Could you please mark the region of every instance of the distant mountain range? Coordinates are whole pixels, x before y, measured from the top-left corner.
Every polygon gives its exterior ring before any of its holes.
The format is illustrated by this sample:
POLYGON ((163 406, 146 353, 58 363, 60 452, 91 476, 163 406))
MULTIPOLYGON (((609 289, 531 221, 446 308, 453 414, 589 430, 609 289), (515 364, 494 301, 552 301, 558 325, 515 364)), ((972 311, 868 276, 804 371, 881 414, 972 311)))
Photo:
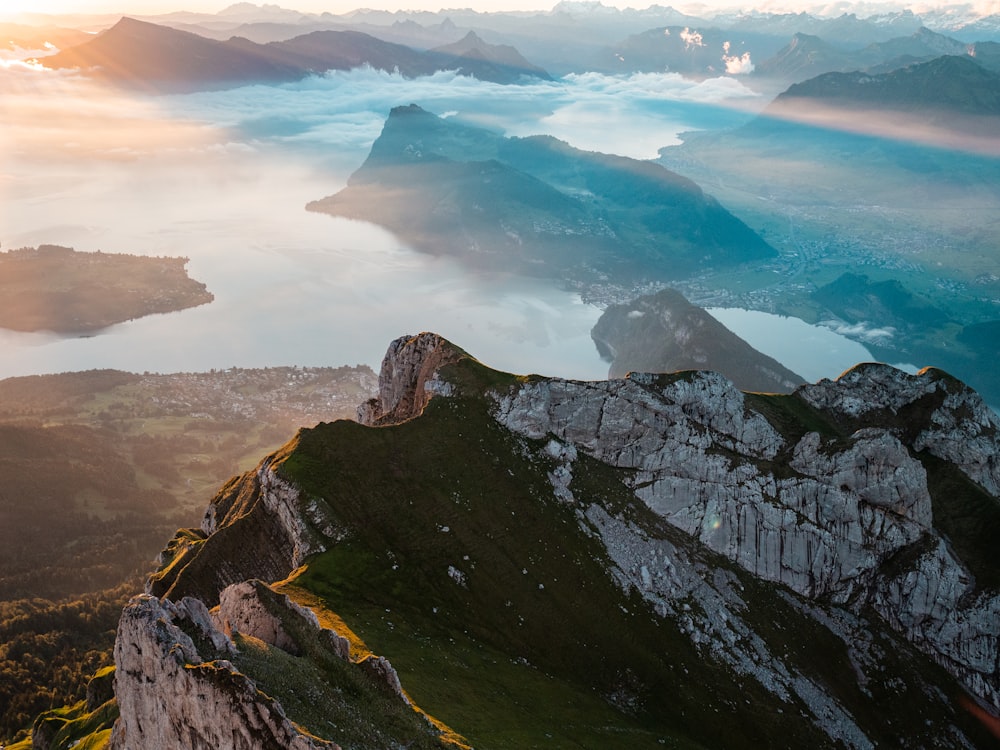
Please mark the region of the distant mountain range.
MULTIPOLYGON (((721 43, 728 41, 732 50, 749 53, 756 64, 775 55, 795 34, 816 35, 840 50, 854 50, 914 34, 923 26, 965 42, 1000 40, 1000 16, 985 16, 955 8, 918 15, 908 11, 870 9, 868 17, 846 12, 837 16, 804 13, 706 11, 698 16, 658 5, 643 9, 619 9, 592 2, 563 2, 548 11, 487 12, 456 8, 440 12, 412 11, 355 10, 344 14, 299 12, 270 5, 237 4, 215 14, 178 12, 142 19, 219 40, 241 37, 260 43, 283 41, 315 31, 358 31, 388 41, 426 50, 456 42, 471 30, 491 44, 514 46, 535 64, 557 75, 588 70, 616 71, 622 68, 614 53, 662 71, 643 49, 643 37, 649 35, 652 41, 664 28, 689 29, 692 34, 701 34, 711 49, 698 52, 695 56, 710 53, 717 58, 711 63, 720 69, 721 43)), ((25 13, 26 20, 52 22, 51 18, 25 13)), ((669 66, 673 70, 682 70, 677 59, 669 66)))
MULTIPOLYGON (((231 71, 247 66, 247 80, 285 80, 332 65, 348 64, 357 46, 372 67, 391 66, 415 76, 441 68, 461 68, 464 74, 501 82, 515 81, 520 75, 539 76, 594 70, 603 72, 670 71, 698 77, 752 72, 794 82, 824 72, 895 67, 942 54, 972 54, 969 41, 982 44, 1000 40, 1000 19, 992 28, 987 18, 961 25, 956 19, 924 18, 905 11, 861 18, 849 12, 833 18, 801 14, 744 13, 694 16, 657 5, 642 11, 612 9, 596 3, 560 3, 551 12, 488 12, 454 9, 437 13, 358 10, 341 15, 300 13, 272 6, 255 6, 243 3, 215 14, 173 13, 143 20, 225 44, 241 39, 267 48, 254 50, 245 44, 235 45, 243 55, 252 51, 254 59, 231 60, 233 50, 224 48, 208 52, 178 38, 157 38, 145 32, 141 43, 156 51, 163 47, 190 48, 207 61, 208 83, 191 73, 157 71, 160 78, 129 73, 136 60, 104 44, 66 58, 68 65, 103 65, 116 70, 115 77, 158 88, 171 85, 182 89, 229 85, 244 79, 231 71), (377 47, 344 37, 326 37, 326 42, 347 47, 342 56, 330 51, 301 59, 296 48, 269 47, 319 32, 356 32, 412 50, 377 47), (805 43, 811 38, 822 39, 823 49, 816 55, 816 45, 805 43), (428 52, 428 58, 412 57, 412 52, 428 52)), ((55 45, 62 50, 68 42, 61 38, 55 45)))
POLYGON ((436 116, 415 105, 393 109, 363 166, 350 177, 347 187, 335 195, 309 204, 308 209, 381 224, 423 252, 457 256, 478 267, 559 278, 632 280, 639 278, 670 278, 706 267, 729 266, 774 255, 768 244, 691 181, 648 162, 579 150, 551 137, 506 138, 494 132, 436 116))
POLYGON ((872 76, 861 73, 830 73, 790 87, 777 101, 784 101, 797 98, 806 98, 836 101, 846 107, 869 106, 873 105, 904 111, 948 110, 957 113, 985 115, 1000 115, 1000 75, 986 70, 971 58, 948 55, 880 75, 872 76))
MULTIPOLYGON (((987 70, 970 57, 947 55, 880 74, 857 72, 825 74, 791 86, 765 110, 764 116, 820 123, 862 111, 906 114, 913 123, 938 126, 955 134, 972 134, 995 140, 1000 132, 1000 73, 987 70)), ((871 126, 870 122, 857 124, 863 127, 871 126)))
POLYGON ((547 72, 527 60, 513 46, 488 44, 473 31, 469 31, 466 36, 456 42, 434 48, 428 53, 431 58, 440 58, 442 67, 456 70, 461 74, 479 79, 503 83, 512 83, 524 76, 548 80, 550 77, 547 72))
POLYGON ((771 54, 780 44, 779 37, 745 36, 734 37, 730 31, 717 28, 678 26, 668 26, 651 29, 630 37, 608 48, 599 67, 616 72, 673 72, 696 77, 716 76, 727 72, 727 59, 738 60, 753 49, 753 57, 771 54))
POLYGON ((831 43, 820 37, 803 33, 796 33, 788 44, 772 57, 760 62, 755 71, 758 76, 778 78, 789 81, 801 81, 829 72, 867 71, 872 73, 887 72, 918 62, 924 62, 943 55, 959 56, 972 55, 975 47, 922 27, 911 35, 873 43, 861 49, 851 49, 831 43))
POLYGON ((365 65, 414 77, 442 70, 458 70, 461 74, 501 83, 512 83, 522 76, 549 78, 547 73, 523 58, 512 48, 496 47, 471 34, 454 45, 427 52, 384 41, 357 31, 316 31, 284 41, 261 44, 237 37, 222 41, 210 39, 189 32, 123 17, 116 25, 89 41, 40 60, 49 68, 79 68, 107 81, 154 92, 177 92, 296 80, 307 75, 332 70, 346 70, 365 65))

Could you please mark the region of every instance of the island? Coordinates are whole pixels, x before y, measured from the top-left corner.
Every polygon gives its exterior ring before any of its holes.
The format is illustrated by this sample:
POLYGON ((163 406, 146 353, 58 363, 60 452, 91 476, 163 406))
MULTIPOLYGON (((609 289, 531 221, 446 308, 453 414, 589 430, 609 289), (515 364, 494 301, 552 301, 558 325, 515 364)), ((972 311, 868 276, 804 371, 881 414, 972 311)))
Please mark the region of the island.
POLYGON ((0 327, 23 332, 49 331, 64 335, 90 335, 115 324, 152 314, 173 312, 212 302, 214 298, 204 284, 190 278, 184 268, 190 259, 183 257, 154 257, 96 252, 79 252, 70 248, 53 245, 42 245, 36 248, 23 248, 0 253, 0 327))

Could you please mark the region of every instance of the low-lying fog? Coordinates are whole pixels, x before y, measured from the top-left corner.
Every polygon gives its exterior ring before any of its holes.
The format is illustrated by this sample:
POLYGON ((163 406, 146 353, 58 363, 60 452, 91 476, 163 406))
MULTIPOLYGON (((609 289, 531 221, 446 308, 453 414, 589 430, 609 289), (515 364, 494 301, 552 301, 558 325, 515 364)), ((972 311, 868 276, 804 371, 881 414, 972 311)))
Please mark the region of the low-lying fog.
MULTIPOLYGON (((494 367, 580 378, 605 378, 608 365, 600 361, 588 333, 601 311, 547 282, 469 273, 453 262, 412 252, 378 227, 305 212, 305 203, 335 193, 364 159, 391 106, 414 102, 443 116, 456 114, 516 136, 547 132, 582 148, 651 159, 681 131, 740 122, 764 103, 733 78, 694 83, 671 74, 610 77, 592 74, 521 86, 486 84, 444 73, 416 81, 368 70, 332 74, 289 85, 153 98, 107 91, 73 76, 6 62, 0 68, 0 242, 5 249, 51 243, 81 250, 190 257, 188 271, 216 296, 209 306, 124 323, 94 337, 75 339, 0 331, 0 377, 105 367, 137 371, 198 371, 232 366, 378 364, 388 342, 397 335, 435 329, 494 367)), ((831 376, 850 363, 831 364, 831 376)))
POLYGON ((183 96, 148 98, 109 92, 73 77, 7 63, 2 75, 2 244, 5 249, 51 242, 82 250, 190 257, 189 273, 217 296, 214 303, 200 308, 123 323, 94 338, 72 339, 2 332, 1 376, 102 367, 142 371, 203 370, 228 366, 378 364, 389 340, 401 334, 436 329, 497 368, 591 378, 607 375, 588 334, 600 311, 549 283, 468 273, 452 262, 414 253, 377 227, 305 212, 305 203, 336 192, 363 161, 391 106, 416 102, 436 113, 462 112, 514 134, 550 133, 581 146, 647 157, 710 114, 698 111, 693 102, 719 103, 728 96, 753 102, 753 95, 734 80, 692 83, 675 76, 638 76, 626 80, 584 75, 564 82, 504 87, 443 74, 416 81, 367 70, 336 74, 279 87, 255 87, 183 96))

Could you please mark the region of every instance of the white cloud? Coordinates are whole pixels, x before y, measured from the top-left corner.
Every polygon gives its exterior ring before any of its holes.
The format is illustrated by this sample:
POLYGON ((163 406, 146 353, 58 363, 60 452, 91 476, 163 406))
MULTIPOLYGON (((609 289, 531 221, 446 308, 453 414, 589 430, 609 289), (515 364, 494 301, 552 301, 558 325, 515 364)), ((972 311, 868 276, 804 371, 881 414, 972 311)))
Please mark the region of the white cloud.
POLYGON ((567 76, 557 81, 537 81, 513 87, 479 81, 445 72, 413 80, 369 68, 345 72, 334 72, 279 86, 258 86, 161 98, 160 102, 177 118, 201 120, 228 131, 241 131, 246 138, 323 150, 326 159, 340 159, 346 168, 356 168, 379 133, 391 107, 415 103, 432 112, 457 117, 513 135, 551 134, 577 147, 642 158, 655 158, 660 147, 676 143, 676 133, 696 127, 676 114, 683 105, 757 101, 760 96, 733 79, 722 77, 697 82, 672 73, 648 73, 614 76, 591 73, 567 76))
POLYGON ((722 59, 725 63, 726 73, 733 75, 745 75, 753 72, 755 67, 749 52, 745 52, 740 56, 730 56, 724 55, 722 59))
POLYGON ((693 47, 703 47, 705 46, 702 35, 698 32, 685 27, 680 34, 681 39, 685 41, 685 49, 690 49, 693 47))
POLYGON ((828 320, 818 324, 842 336, 855 340, 860 340, 867 343, 884 343, 894 337, 896 330, 892 327, 874 327, 864 321, 854 324, 849 324, 842 321, 828 320))

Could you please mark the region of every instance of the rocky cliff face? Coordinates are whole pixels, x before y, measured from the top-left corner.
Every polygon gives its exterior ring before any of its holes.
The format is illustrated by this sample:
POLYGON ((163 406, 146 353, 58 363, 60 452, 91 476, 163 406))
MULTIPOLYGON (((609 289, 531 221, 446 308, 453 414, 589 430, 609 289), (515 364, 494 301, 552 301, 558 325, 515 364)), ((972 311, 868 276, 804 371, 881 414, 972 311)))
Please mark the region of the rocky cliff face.
MULTIPOLYGON (((279 702, 266 697, 277 672, 321 663, 332 682, 314 683, 315 695, 341 695, 346 674, 330 665, 349 664, 413 714, 399 677, 386 660, 353 654, 348 636, 320 626, 315 613, 251 577, 277 580, 304 563, 300 586, 354 612, 354 620, 406 654, 407 674, 449 698, 439 708, 462 719, 462 706, 472 706, 483 747, 492 746, 503 731, 532 732, 519 693, 538 695, 538 674, 561 686, 543 710, 603 696, 592 729, 552 714, 542 725, 569 744, 565 725, 596 738, 608 723, 632 737, 663 737, 710 746, 990 746, 971 718, 956 707, 958 683, 988 712, 1000 711, 1000 574, 992 531, 1000 525, 998 421, 972 390, 937 370, 911 376, 883 365, 866 365, 784 396, 744 393, 717 373, 698 371, 590 383, 494 374, 437 335, 423 334, 393 341, 380 375, 380 396, 358 413, 365 426, 342 421, 311 429, 218 495, 198 533, 180 534, 153 586, 169 598, 140 597, 124 614, 116 651, 120 718, 113 747, 220 745, 315 747, 344 741, 291 690, 279 702), (711 719, 722 707, 732 715, 738 735, 711 719), (204 704, 227 716, 205 719, 204 704), (246 682, 243 673, 263 675, 264 683, 246 682), (289 725, 283 703, 301 717, 289 725)), ((334 723, 350 721, 377 725, 353 704, 334 723)), ((363 747, 394 746, 378 726, 363 747)), ((448 744, 424 722, 417 736, 448 744)))
POLYGON ((453 387, 437 375, 441 368, 457 360, 464 354, 437 334, 424 334, 416 337, 402 337, 392 342, 382 364, 379 376, 379 394, 365 403, 358 410, 357 418, 360 423, 371 426, 401 422, 419 415, 433 395, 451 395, 453 387))
POLYGON ((305 750, 332 749, 338 746, 308 735, 293 725, 278 702, 259 691, 253 681, 239 671, 228 659, 203 659, 194 639, 204 639, 212 645, 211 651, 232 655, 237 649, 227 637, 215 629, 203 604, 197 599, 182 599, 177 605, 145 595, 132 601, 122 614, 116 642, 116 695, 121 713, 109 744, 112 750, 141 750, 147 748, 209 750, 225 747, 305 750))
MULTIPOLYGON (((352 654, 350 640, 321 625, 315 613, 255 579, 230 586, 221 591, 219 606, 209 611, 201 600, 185 596, 176 603, 147 595, 134 598, 124 610, 119 626, 115 652, 115 692, 121 714, 110 739, 110 750, 148 749, 204 750, 221 748, 279 750, 337 750, 340 745, 316 736, 289 717, 281 702, 260 686, 260 666, 253 654, 277 652, 322 663, 323 658, 343 662, 343 667, 370 690, 387 696, 399 711, 411 712, 409 699, 404 694, 396 671, 385 657, 352 654), (256 679, 244 671, 256 665, 256 679)), ((309 700, 322 702, 323 698, 305 675, 297 686, 309 700)), ((392 737, 381 737, 375 746, 393 746, 392 737)), ((437 734, 428 723, 424 725, 425 734, 437 734)))
POLYGON ((817 431, 785 437, 727 380, 714 373, 694 372, 677 377, 636 374, 625 380, 589 383, 554 380, 536 382, 497 397, 495 417, 509 429, 535 439, 552 436, 611 465, 628 470, 636 498, 662 518, 761 579, 782 583, 803 596, 858 607, 871 602, 893 627, 961 679, 968 688, 1000 710, 999 594, 977 590, 972 576, 933 525, 932 502, 924 466, 916 456, 924 450, 949 461, 996 498, 1000 437, 995 416, 971 389, 930 369, 914 377, 885 365, 863 365, 836 380, 803 387, 795 396, 833 420, 861 427, 845 437, 825 438, 817 431), (895 575, 885 575, 887 562, 919 542, 931 549, 895 575))
POLYGON ((273 469, 273 457, 268 457, 252 472, 230 482, 209 505, 198 532, 182 532, 161 556, 162 570, 147 580, 146 593, 173 599, 181 590, 186 595, 197 596, 211 605, 218 604, 219 592, 227 586, 252 578, 270 581, 280 580, 300 566, 307 556, 324 551, 328 544, 341 538, 344 532, 330 516, 327 509, 315 499, 305 498, 297 487, 282 479, 273 469), (208 559, 195 554, 205 537, 212 537, 219 552, 208 559))

